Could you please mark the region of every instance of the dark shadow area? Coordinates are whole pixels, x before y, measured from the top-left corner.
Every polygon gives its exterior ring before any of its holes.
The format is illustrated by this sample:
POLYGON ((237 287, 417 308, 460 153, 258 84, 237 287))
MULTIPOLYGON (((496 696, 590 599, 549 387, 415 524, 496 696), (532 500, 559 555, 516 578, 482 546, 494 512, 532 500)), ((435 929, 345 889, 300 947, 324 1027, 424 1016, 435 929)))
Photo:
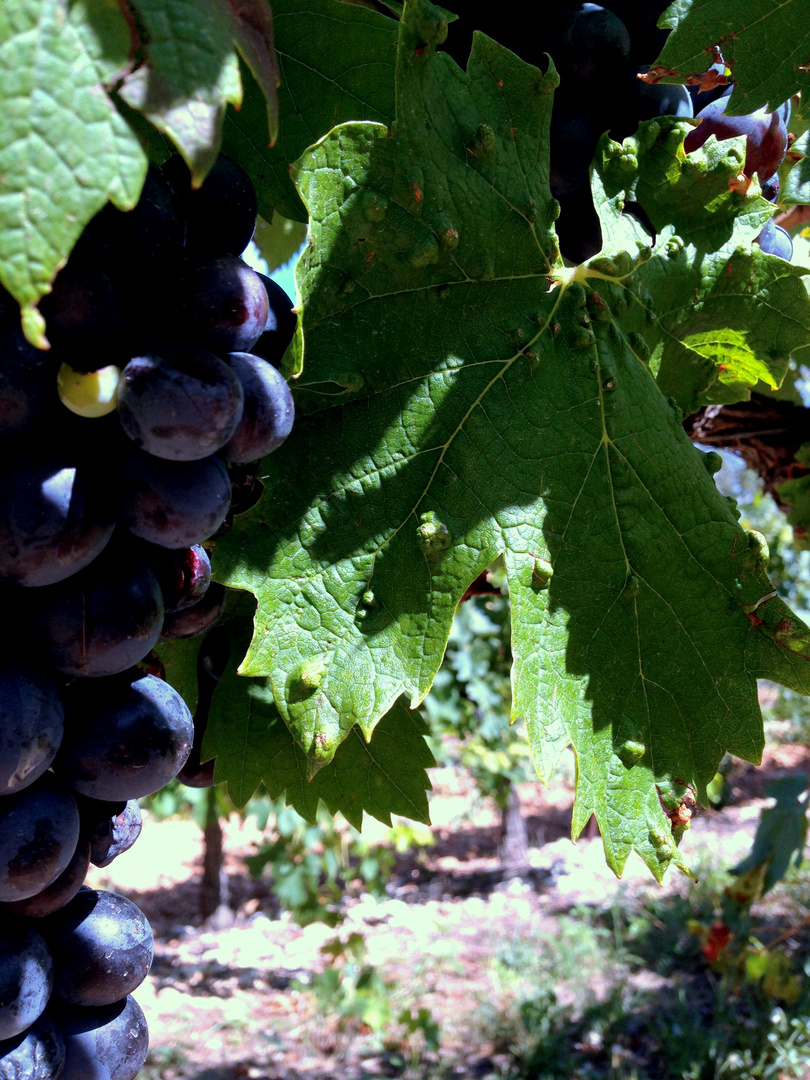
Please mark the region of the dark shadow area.
POLYGON ((158 992, 165 987, 172 986, 191 996, 228 998, 240 990, 287 990, 294 981, 308 982, 312 973, 304 969, 278 969, 225 965, 211 959, 203 959, 198 962, 180 961, 169 952, 157 952, 150 973, 158 992))

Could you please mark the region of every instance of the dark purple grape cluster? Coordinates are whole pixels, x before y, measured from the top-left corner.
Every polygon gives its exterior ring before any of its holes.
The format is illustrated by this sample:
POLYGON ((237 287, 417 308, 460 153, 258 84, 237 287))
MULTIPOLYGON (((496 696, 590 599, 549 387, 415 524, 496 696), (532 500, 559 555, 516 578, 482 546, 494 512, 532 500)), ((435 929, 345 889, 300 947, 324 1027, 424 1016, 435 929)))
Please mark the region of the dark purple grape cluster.
POLYGON ((290 390, 278 367, 296 329, 291 299, 240 259, 256 225, 256 194, 242 169, 223 157, 197 191, 179 158, 149 169, 142 197, 129 214, 108 207, 91 222, 42 305, 51 351, 33 350, 19 330, 19 311, 6 294, 0 300, 0 594, 19 634, 0 664, 0 1080, 133 1080, 146 1057, 147 1024, 130 994, 146 976, 152 959, 152 935, 144 916, 130 900, 83 886, 90 864, 105 866, 134 843, 142 828, 137 799, 157 791, 198 759, 202 736, 181 696, 165 680, 153 647, 161 640, 205 634, 223 613, 228 590, 212 581, 208 543, 237 508, 231 499, 256 461, 279 446, 291 430, 294 412, 290 390))
MULTIPOLYGON (((756 173, 764 196, 775 202, 779 189, 777 171, 786 153, 789 105, 770 113, 762 111, 743 118, 723 116, 732 87, 726 83, 724 64, 719 59, 704 80, 697 79, 694 87, 647 82, 640 78, 660 53, 669 31, 656 26, 670 0, 604 0, 603 4, 570 2, 550 8, 543 4, 522 5, 512 20, 506 17, 503 7, 479 0, 469 0, 458 8, 460 19, 449 25, 445 48, 462 67, 466 65, 474 30, 481 30, 528 62, 545 69, 550 54, 561 81, 555 94, 550 127, 550 189, 561 206, 556 227, 563 256, 576 264, 596 254, 602 246, 600 224, 591 199, 589 169, 599 139, 605 131, 618 142, 635 133, 640 122, 668 115, 702 120, 684 142, 687 153, 697 148, 711 135, 723 140, 738 135, 747 135, 745 174, 749 179, 756 173)), ((775 248, 765 231, 759 241, 762 250, 784 256, 787 246, 782 236, 775 248)))

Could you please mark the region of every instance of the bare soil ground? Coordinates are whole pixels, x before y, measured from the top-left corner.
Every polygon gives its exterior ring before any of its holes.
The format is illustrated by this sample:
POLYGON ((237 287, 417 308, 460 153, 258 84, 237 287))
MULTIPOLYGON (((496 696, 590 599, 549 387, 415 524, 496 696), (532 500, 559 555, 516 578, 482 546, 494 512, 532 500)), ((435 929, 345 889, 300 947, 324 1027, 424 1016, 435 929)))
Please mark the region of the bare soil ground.
MULTIPOLYGON (((361 895, 349 902, 345 921, 336 931, 317 923, 303 929, 279 910, 268 884, 247 875, 243 860, 263 838, 251 820, 230 819, 225 826, 230 908, 203 925, 199 919, 202 833, 191 820, 147 821, 136 846, 104 870, 93 869, 89 884, 122 892, 139 904, 153 924, 157 956, 150 976, 135 994, 150 1021, 151 1049, 145 1080, 321 1080, 407 1073, 409 1056, 420 1051, 420 1033, 410 1035, 396 1019, 403 1007, 415 1018, 424 1007, 442 1028, 441 1051, 420 1053, 421 1065, 411 1075, 469 1077, 497 1076, 504 1059, 491 1013, 507 998, 492 961, 504 943, 530 942, 536 947, 557 931, 559 918, 582 905, 640 904, 659 889, 639 860, 629 862, 621 882, 605 867, 600 837, 589 829, 574 846, 569 839, 572 792, 564 785, 520 791, 531 844, 530 865, 518 878, 504 878, 497 859, 497 820, 490 810, 473 808, 471 793, 453 786, 452 774, 439 774, 431 804, 433 846, 400 854, 384 901, 361 895), (388 996, 394 1008, 388 1040, 353 1015, 347 992, 320 1008, 306 985, 329 964, 322 947, 337 937, 345 943, 353 932, 364 935, 367 963, 395 986, 388 996)), ((810 751, 785 745, 770 752, 761 768, 737 764, 731 775, 731 803, 719 812, 705 811, 695 819, 680 846, 690 866, 706 863, 730 867, 748 852, 769 780, 810 768, 810 751)), ((664 892, 688 889, 688 880, 673 871, 663 885, 664 892)), ((386 837, 384 828, 369 820, 368 831, 386 837)))

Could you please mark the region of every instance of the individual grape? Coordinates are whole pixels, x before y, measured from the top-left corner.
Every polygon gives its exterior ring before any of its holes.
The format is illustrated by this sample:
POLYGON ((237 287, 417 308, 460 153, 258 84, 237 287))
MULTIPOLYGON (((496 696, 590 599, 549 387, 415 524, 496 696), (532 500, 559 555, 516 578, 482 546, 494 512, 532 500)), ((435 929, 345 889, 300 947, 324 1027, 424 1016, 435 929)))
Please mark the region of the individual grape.
POLYGON ((149 164, 139 201, 131 211, 122 211, 108 203, 89 225, 79 242, 94 251, 100 260, 105 261, 127 308, 132 306, 131 289, 139 299, 150 289, 154 290, 155 278, 178 263, 182 253, 186 229, 185 215, 181 202, 159 167, 149 164))
POLYGON ((263 333, 251 348, 251 353, 272 364, 278 368, 295 334, 298 318, 293 308, 293 302, 287 294, 277 283, 267 276, 259 274, 267 292, 269 314, 263 333))
POLYGON ((756 173, 761 184, 775 173, 784 159, 787 146, 787 130, 782 116, 777 112, 770 113, 764 108, 744 116, 729 116, 725 114, 729 99, 724 97, 708 105, 697 114, 700 124, 689 132, 684 141, 685 153, 695 152, 713 134, 719 141, 744 135, 746 139, 745 174, 750 177, 756 173))
POLYGON ((61 1035, 52 1022, 42 1015, 30 1028, 11 1039, 0 1041, 0 1080, 62 1080, 65 1055, 65 1046, 61 1035))
POLYGON ((107 551, 89 567, 64 582, 33 591, 28 606, 31 628, 53 666, 66 675, 98 677, 115 674, 133 666, 153 648, 159 637, 164 615, 162 597, 158 583, 146 566, 116 544, 115 550, 107 551))
POLYGON ((786 261, 790 262, 793 252, 793 246, 792 239, 787 231, 780 226, 776 226, 772 218, 766 225, 755 240, 765 254, 774 255, 786 261))
POLYGON ((178 773, 188 757, 194 736, 192 717, 180 694, 167 683, 154 676, 137 674, 102 680, 83 680, 72 684, 65 696, 66 712, 65 736, 53 767, 56 774, 79 793, 100 800, 131 800, 150 794, 162 787, 178 773))
POLYGON ((126 468, 123 487, 124 504, 120 519, 122 524, 134 535, 153 544, 170 549, 190 547, 207 539, 217 531, 226 518, 231 503, 231 487, 226 468, 217 458, 210 457, 197 461, 166 461, 138 451, 132 457, 126 468))
POLYGON ((162 165, 163 175, 177 193, 185 209, 188 223, 186 242, 188 248, 203 256, 241 255, 253 236, 257 218, 257 199, 255 190, 249 178, 242 168, 224 155, 220 155, 200 187, 194 191, 191 186, 191 174, 181 156, 175 155, 162 165))
POLYGON ((107 545, 114 529, 116 509, 115 501, 105 489, 106 473, 69 447, 56 450, 38 450, 32 440, 16 444, 13 454, 6 450, 6 458, 0 470, 0 581, 28 586, 44 586, 63 581, 89 565, 107 545))
POLYGON ((142 1011, 133 998, 129 997, 114 1004, 100 1007, 74 1006, 55 1001, 49 1008, 48 1015, 64 1038, 65 1050, 64 1072, 58 1080, 134 1080, 146 1060, 148 1049, 148 1028, 142 1011))
POLYGON ((118 354, 122 346, 121 335, 122 320, 118 300, 112 281, 94 259, 87 257, 80 250, 71 257, 55 279, 52 292, 44 297, 39 306, 46 323, 46 333, 51 346, 69 354, 72 366, 78 370, 90 371, 110 362, 110 353, 118 354))
POLYGON ((135 798, 125 802, 93 799, 75 792, 80 814, 82 835, 87 837, 91 844, 90 861, 100 868, 110 865, 115 858, 131 848, 139 836, 142 829, 142 817, 139 805, 135 798))
POLYGON ((0 799, 0 901, 19 901, 35 895, 53 883, 71 862, 79 839, 79 816, 75 801, 65 784, 49 773, 45 773, 29 787, 0 799))
POLYGON ((56 754, 62 738, 64 726, 64 708, 53 681, 42 671, 18 657, 11 655, 0 667, 0 796, 24 789, 36 780, 48 769, 56 754))
POLYGON ((164 357, 152 353, 132 358, 122 372, 117 395, 118 415, 123 429, 134 444, 153 456, 174 461, 191 461, 203 459, 220 449, 231 438, 244 409, 242 390, 237 377, 219 357, 200 348, 171 350, 164 357))
POLYGON ((154 944, 151 928, 142 911, 131 901, 116 893, 83 887, 72 900, 42 924, 42 931, 53 959, 53 996, 80 1006, 100 1006, 113 1004, 138 987, 148 973, 153 958, 154 944))
POLYGON ((36 349, 25 338, 22 332, 18 307, 13 317, 0 318, 0 439, 5 439, 22 434, 44 420, 58 405, 55 375, 58 365, 49 352, 36 349))
MULTIPOLYGON (((621 80, 627 69, 630 52, 630 36, 624 23, 615 13, 600 5, 589 3, 574 3, 546 15, 537 46, 542 45, 542 50, 549 53, 560 76, 560 89, 570 100, 575 96, 585 98, 602 86, 614 80, 621 80)), ((598 110, 598 101, 594 98, 592 102, 598 110)))
POLYGON ((180 257, 186 238, 186 217, 183 205, 159 166, 150 164, 137 202, 132 211, 121 211, 110 203, 92 222, 91 231, 98 227, 94 239, 99 239, 130 268, 129 279, 133 280, 141 274, 152 274, 160 271, 161 267, 174 264, 180 257))
POLYGON ((178 287, 177 303, 172 302, 172 320, 175 330, 183 339, 220 354, 236 351, 249 351, 265 330, 269 314, 268 294, 260 277, 251 267, 235 256, 226 255, 204 260, 189 259, 185 265, 178 287))
POLYGON ((163 639, 180 639, 198 636, 213 627, 223 613, 227 602, 227 588, 215 582, 210 586, 202 600, 192 606, 167 615, 164 621, 162 635, 163 639))
POLYGON ((65 869, 49 886, 32 896, 25 899, 0 905, 0 917, 6 913, 20 917, 40 919, 57 911, 70 901, 81 888, 90 866, 90 841, 80 836, 73 856, 65 869))
POLYGON ((53 979, 53 964, 48 948, 42 936, 23 920, 10 919, 0 930, 0 1039, 7 1040, 25 1032, 42 1015, 50 996, 53 979))
POLYGON ((663 48, 669 33, 668 28, 659 28, 657 24, 660 17, 670 4, 671 0, 604 0, 603 6, 611 11, 621 19, 630 34, 630 50, 629 59, 633 65, 648 63, 656 58, 663 48))
POLYGON ((203 598, 211 582, 211 565, 209 555, 199 543, 178 549, 169 549, 152 545, 145 545, 142 551, 143 557, 155 575, 160 585, 164 600, 164 609, 167 614, 192 605, 203 598))
POLYGON ((121 371, 116 365, 107 365, 91 372, 78 372, 68 364, 63 362, 57 374, 57 388, 60 400, 70 411, 79 416, 87 418, 99 418, 113 412, 116 407, 116 392, 121 371))
POLYGON ((244 398, 243 414, 232 437, 221 452, 226 460, 241 463, 257 460, 278 448, 291 432, 294 420, 294 402, 287 382, 273 366, 253 355, 244 353, 231 353, 228 359, 242 386, 244 398))

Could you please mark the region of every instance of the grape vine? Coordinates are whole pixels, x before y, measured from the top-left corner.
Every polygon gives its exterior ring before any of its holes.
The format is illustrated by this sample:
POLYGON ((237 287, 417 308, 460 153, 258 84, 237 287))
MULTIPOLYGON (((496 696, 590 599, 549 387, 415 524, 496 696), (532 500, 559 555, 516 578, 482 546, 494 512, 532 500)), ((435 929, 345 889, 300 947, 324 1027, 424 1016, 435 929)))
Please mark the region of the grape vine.
MULTIPOLYGON (((494 563, 511 603, 512 717, 525 721, 534 769, 545 782, 570 744, 578 764, 573 836, 595 815, 616 874, 635 850, 659 881, 670 865, 690 873, 678 849, 682 805, 700 802, 726 751, 757 762, 764 742, 755 681, 759 677, 810 694, 810 633, 769 582, 767 550, 713 483, 718 456, 696 448, 683 426, 704 430, 697 413, 789 387, 810 340, 807 276, 775 214, 807 202, 807 32, 792 25, 799 4, 756 0, 757 19, 743 18, 722 2, 568 4, 517 29, 487 8, 456 17, 424 0, 367 5, 263 0, 129 0, 98 15, 85 0, 9 0, 0 11, 0 431, 8 453, 0 474, 0 583, 26 634, 0 674, 2 716, 0 820, 48 821, 50 854, 19 873, 20 839, 0 830, 0 904, 25 932, 0 945, 0 967, 26 964, 32 981, 0 1006, 0 1062, 39 1054, 45 1080, 60 1043, 92 1055, 93 1032, 128 1028, 138 1036, 114 1075, 130 1080, 144 1054, 145 1028, 126 998, 133 986, 93 969, 82 984, 75 951, 137 952, 137 971, 148 969, 152 943, 125 901, 79 888, 90 860, 102 866, 138 837, 137 799, 177 775, 195 787, 223 782, 239 807, 262 785, 313 820, 320 800, 359 826, 365 813, 427 819, 430 756, 418 707, 440 671, 457 606, 494 563), (274 217, 307 225, 294 310, 275 284, 241 260, 259 215, 259 249, 274 217), (91 912, 106 905, 137 944, 101 942, 91 912), (784 47, 776 69, 763 69, 764 36, 784 47), (31 666, 35 647, 51 669, 31 666)), ((786 497, 802 536, 805 451, 800 448, 786 497)))

